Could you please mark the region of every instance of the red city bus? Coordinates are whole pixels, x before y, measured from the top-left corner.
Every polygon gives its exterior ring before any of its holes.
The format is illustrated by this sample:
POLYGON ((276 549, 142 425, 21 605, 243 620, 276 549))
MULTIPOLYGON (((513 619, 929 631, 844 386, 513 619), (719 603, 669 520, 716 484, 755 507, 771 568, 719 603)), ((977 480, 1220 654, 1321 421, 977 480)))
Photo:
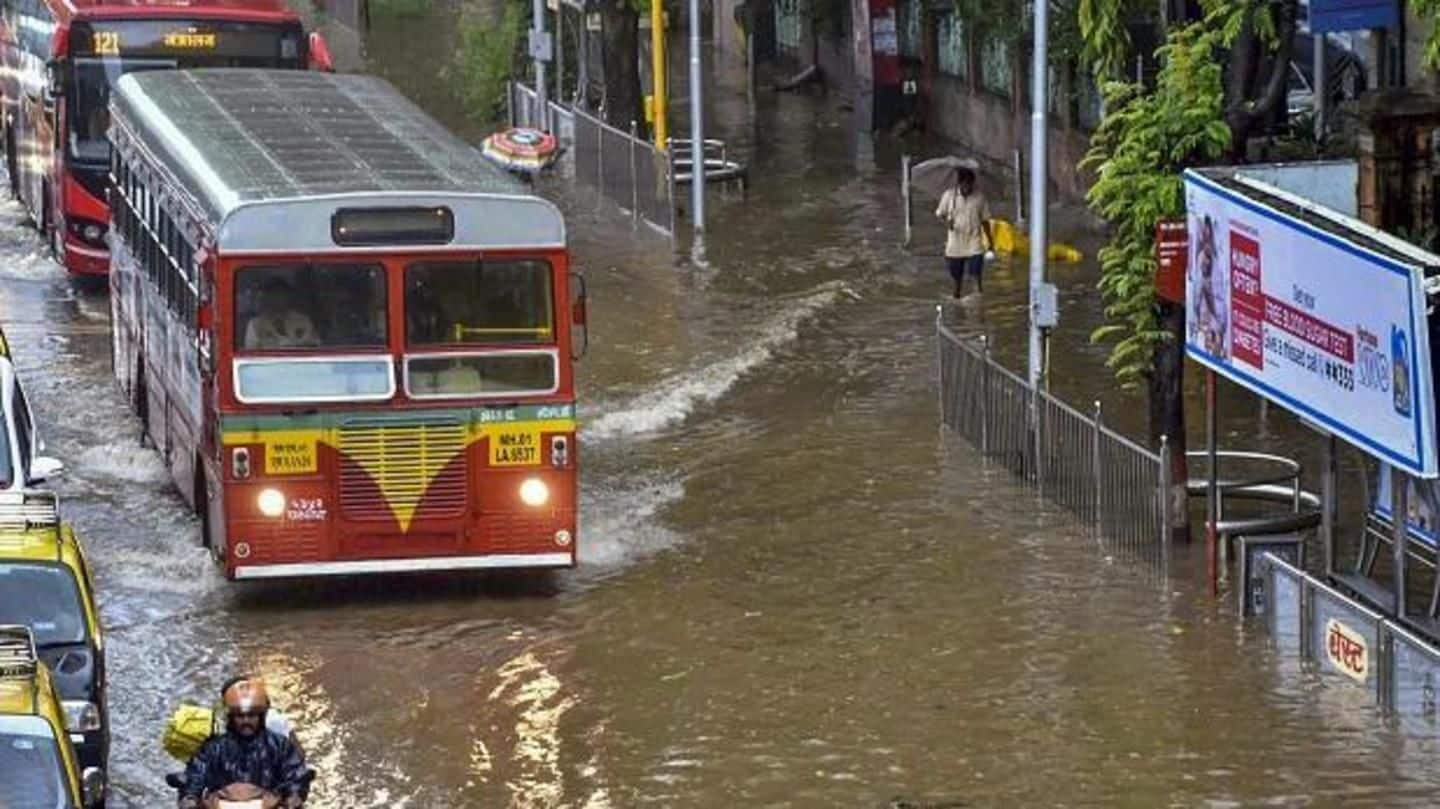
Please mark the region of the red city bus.
POLYGON ((198 67, 329 68, 329 51, 318 34, 305 37, 299 17, 280 0, 187 0, 184 4, 111 0, 0 0, 0 94, 3 98, 3 135, 11 195, 22 201, 36 227, 45 236, 55 259, 74 273, 103 274, 108 270, 106 178, 109 170, 108 96, 118 76, 134 71, 198 67))
POLYGON ((140 72, 119 79, 112 97, 113 267, 110 278, 115 373, 182 493, 202 515, 202 541, 222 560, 227 577, 243 579, 426 570, 566 567, 576 559, 577 462, 572 346, 583 345, 584 284, 570 273, 562 215, 377 78, 314 71, 208 70, 140 72))

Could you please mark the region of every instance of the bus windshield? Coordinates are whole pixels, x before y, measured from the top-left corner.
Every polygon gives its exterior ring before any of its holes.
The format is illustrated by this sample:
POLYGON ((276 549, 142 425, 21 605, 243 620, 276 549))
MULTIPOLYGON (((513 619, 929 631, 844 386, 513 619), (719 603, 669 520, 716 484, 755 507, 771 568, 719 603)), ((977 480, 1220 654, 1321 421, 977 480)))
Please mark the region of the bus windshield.
POLYGON ((212 67, 302 67, 301 33, 298 26, 255 23, 205 23, 181 20, 125 20, 77 23, 72 35, 74 72, 68 103, 69 136, 67 145, 70 158, 81 168, 105 168, 110 157, 107 133, 109 123, 108 106, 110 89, 124 73, 141 70, 212 67))
POLYGON ((264 353, 266 357, 236 361, 236 394, 246 403, 373 400, 390 398, 394 391, 393 368, 388 355, 365 355, 388 347, 386 272, 379 263, 328 263, 324 264, 287 264, 243 267, 235 273, 235 346, 240 354, 264 353), (303 353, 307 356, 274 356, 303 353))
POLYGON ((76 59, 73 98, 69 113, 69 153, 72 160, 81 166, 101 168, 108 166, 110 158, 110 145, 108 139, 109 116, 108 105, 110 89, 119 77, 131 71, 177 68, 178 63, 175 59, 76 59))
POLYGON ((410 264, 405 273, 407 344, 413 347, 422 346, 494 344, 545 344, 554 342, 550 264, 540 260, 501 260, 497 261, 433 261, 410 264))
POLYGON ((9 809, 71 809, 73 805, 70 799, 58 747, 49 724, 39 716, 0 716, 0 806, 9 809))
POLYGON ((558 387, 557 354, 544 346, 555 341, 552 295, 552 268, 547 262, 538 260, 458 261, 418 262, 407 267, 405 276, 407 349, 405 380, 407 393, 414 398, 446 398, 548 394, 558 387), (488 350, 480 352, 473 349, 482 346, 488 350))

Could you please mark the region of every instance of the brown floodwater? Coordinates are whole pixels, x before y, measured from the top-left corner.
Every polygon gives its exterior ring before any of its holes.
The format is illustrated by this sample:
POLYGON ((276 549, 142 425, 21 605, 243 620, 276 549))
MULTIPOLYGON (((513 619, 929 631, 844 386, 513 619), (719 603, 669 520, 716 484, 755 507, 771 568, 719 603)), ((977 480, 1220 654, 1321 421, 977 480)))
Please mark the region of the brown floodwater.
MULTIPOLYGON (((1353 691, 1320 681, 1273 653, 1266 638, 1204 592, 1196 548, 1181 549, 1166 581, 1109 556, 1083 529, 938 427, 934 368, 936 304, 945 287, 935 228, 926 224, 912 253, 899 249, 898 142, 860 143, 836 95, 761 93, 750 110, 737 63, 722 61, 710 104, 715 129, 748 161, 755 181, 747 197, 714 198, 704 267, 581 191, 545 186, 567 211, 575 260, 589 277, 593 342, 580 371, 583 465, 580 569, 553 576, 434 576, 242 586, 225 583, 196 544, 196 529, 110 382, 105 296, 73 288, 11 205, 0 208, 0 311, 45 434, 69 467, 61 491, 94 559, 109 638, 116 806, 168 803, 159 737, 177 699, 205 699, 237 668, 266 673, 319 770, 315 807, 952 806, 1430 806, 1440 784, 1434 737, 1393 726, 1353 691)), ((439 2, 400 19, 377 15, 373 33, 337 50, 348 63, 382 73, 470 137, 484 131, 459 105, 457 7, 439 2)), ((1088 334, 1100 318, 1093 262, 1051 269, 1064 305, 1052 369, 1055 390, 1076 403, 1102 399, 1111 422, 1140 434, 1145 410, 1141 394, 1117 390, 1088 334)), ((1023 351, 1025 268, 1002 261, 991 269, 984 305, 958 318, 993 335, 999 355, 1016 368, 1023 351)), ((1228 445, 1311 451, 1318 442, 1278 412, 1261 419, 1252 400, 1226 389, 1223 429, 1228 445)), ((1069 224, 1074 239, 1093 248, 1094 233, 1069 224)), ((1001 208, 1005 184, 989 180, 1001 208)))

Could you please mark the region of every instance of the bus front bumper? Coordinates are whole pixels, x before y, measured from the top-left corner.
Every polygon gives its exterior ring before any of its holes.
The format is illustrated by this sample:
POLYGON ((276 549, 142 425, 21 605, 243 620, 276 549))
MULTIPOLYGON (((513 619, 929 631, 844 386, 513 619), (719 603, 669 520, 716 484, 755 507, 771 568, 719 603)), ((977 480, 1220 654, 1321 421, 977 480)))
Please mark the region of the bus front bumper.
POLYGON ((525 569, 573 567, 576 561, 572 552, 532 554, 498 554, 479 556, 445 556, 420 558, 298 563, 266 565, 237 565, 234 570, 234 579, 241 580, 357 575, 412 572, 490 569, 525 569))

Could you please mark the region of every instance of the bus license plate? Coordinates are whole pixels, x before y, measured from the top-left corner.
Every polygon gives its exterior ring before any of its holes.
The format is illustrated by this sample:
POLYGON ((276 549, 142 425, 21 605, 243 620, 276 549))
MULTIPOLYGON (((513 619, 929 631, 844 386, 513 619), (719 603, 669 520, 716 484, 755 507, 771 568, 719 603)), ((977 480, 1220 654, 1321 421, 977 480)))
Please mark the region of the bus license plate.
POLYGON ((490 441, 490 466, 514 466, 537 465, 540 461, 540 434, 538 430, 529 430, 503 429, 493 434, 490 441))

